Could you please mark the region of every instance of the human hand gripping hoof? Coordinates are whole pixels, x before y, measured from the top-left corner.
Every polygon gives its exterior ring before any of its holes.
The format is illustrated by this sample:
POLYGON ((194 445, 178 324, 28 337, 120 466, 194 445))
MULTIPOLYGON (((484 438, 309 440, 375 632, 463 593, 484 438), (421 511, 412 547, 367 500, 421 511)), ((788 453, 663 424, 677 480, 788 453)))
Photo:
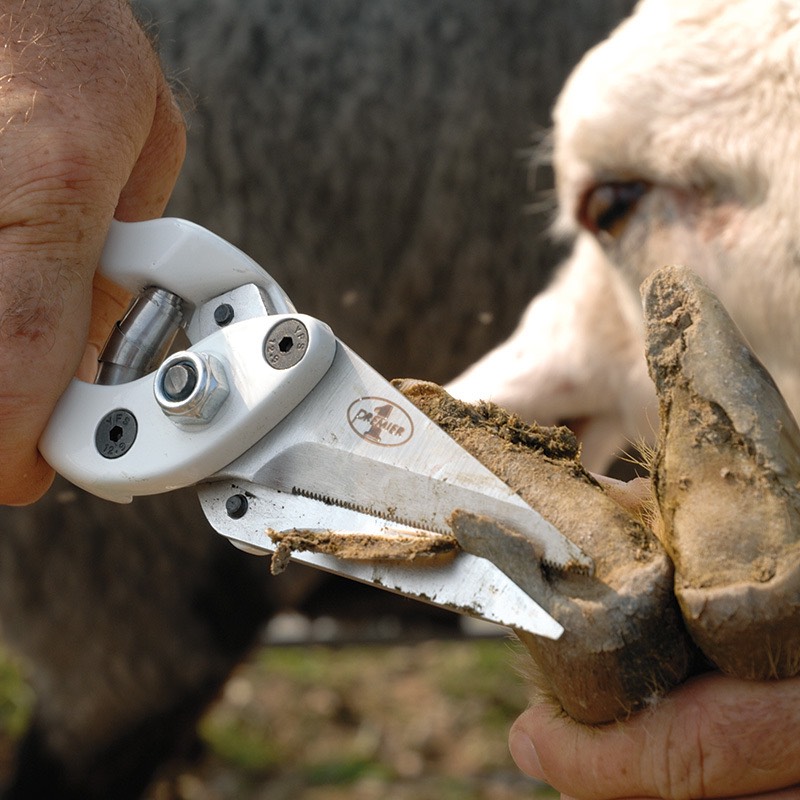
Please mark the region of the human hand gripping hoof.
POLYGON ((669 268, 656 272, 643 286, 648 364, 660 398, 661 431, 653 466, 654 526, 675 566, 675 592, 688 633, 715 671, 694 678, 628 720, 597 727, 579 725, 549 703, 536 703, 518 719, 509 736, 512 754, 523 771, 549 782, 570 798, 703 798, 710 797, 786 799, 800 797, 800 664, 798 609, 800 602, 798 527, 800 433, 772 380, 749 349, 716 297, 688 269, 669 268))
MULTIPOLYGON (((533 703, 511 732, 511 750, 522 769, 576 798, 703 797, 800 797, 800 679, 793 678, 800 673, 800 543, 800 432, 770 376, 752 354, 718 299, 688 269, 666 268, 655 272, 643 286, 648 365, 660 398, 661 431, 653 459, 650 497, 641 503, 641 482, 620 488, 596 479, 581 468, 577 448, 563 447, 564 435, 525 425, 491 406, 466 407, 426 384, 406 389, 424 410, 595 560, 594 576, 549 573, 534 562, 504 564, 567 629, 559 642, 519 634, 532 658, 533 703)), ((514 535, 491 520, 456 517, 459 538, 470 537, 497 563, 514 535)))

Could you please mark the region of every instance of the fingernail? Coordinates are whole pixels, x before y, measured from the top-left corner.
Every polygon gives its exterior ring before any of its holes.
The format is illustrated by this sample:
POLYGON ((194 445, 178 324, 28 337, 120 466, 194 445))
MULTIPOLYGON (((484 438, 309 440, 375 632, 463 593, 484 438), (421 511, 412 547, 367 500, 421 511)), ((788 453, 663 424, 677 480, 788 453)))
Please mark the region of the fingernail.
POLYGON ((519 769, 523 772, 537 779, 544 779, 544 776, 538 755, 531 739, 521 731, 517 730, 512 732, 509 741, 509 749, 512 757, 519 769))

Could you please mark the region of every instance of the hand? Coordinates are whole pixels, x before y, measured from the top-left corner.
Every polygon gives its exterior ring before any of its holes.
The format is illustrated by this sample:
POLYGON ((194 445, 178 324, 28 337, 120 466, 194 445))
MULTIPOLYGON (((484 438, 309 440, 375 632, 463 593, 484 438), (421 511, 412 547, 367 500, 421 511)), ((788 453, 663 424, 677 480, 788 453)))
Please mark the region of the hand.
POLYGON ((512 728, 509 741, 513 757, 522 770, 562 791, 562 800, 591 800, 649 798, 723 798, 785 800, 800 797, 800 679, 761 683, 736 680, 714 673, 691 680, 649 709, 624 722, 596 728, 580 725, 545 705, 534 706, 521 715, 512 728))
POLYGON ((37 441, 60 394, 85 358, 84 377, 94 376, 89 368, 126 299, 118 289, 93 278, 112 216, 129 221, 160 216, 181 166, 185 148, 185 128, 151 45, 124 0, 49 0, 45 4, 15 0, 3 4, 0 14, 0 212, 0 504, 22 504, 37 499, 51 483, 52 473, 37 451, 37 441))

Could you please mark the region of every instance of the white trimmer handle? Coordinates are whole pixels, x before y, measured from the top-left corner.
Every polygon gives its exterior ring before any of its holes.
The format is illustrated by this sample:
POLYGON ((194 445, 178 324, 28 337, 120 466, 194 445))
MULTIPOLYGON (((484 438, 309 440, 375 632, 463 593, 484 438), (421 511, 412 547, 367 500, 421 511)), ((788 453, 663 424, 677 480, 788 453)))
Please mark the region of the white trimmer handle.
POLYGON ((100 260, 100 273, 135 295, 148 286, 157 286, 175 294, 194 307, 215 296, 248 283, 254 283, 264 289, 274 306, 274 313, 293 313, 296 309, 279 284, 258 264, 246 254, 219 236, 192 222, 174 218, 163 218, 141 222, 129 223, 113 220, 100 260))
POLYGON ((134 496, 165 492, 201 481, 234 460, 286 416, 312 389, 329 368, 336 350, 336 339, 324 323, 294 312, 294 307, 279 285, 254 261, 226 241, 195 224, 175 218, 136 223, 113 222, 101 259, 101 273, 135 294, 154 285, 180 296, 188 304, 190 352, 213 358, 222 369, 228 390, 220 411, 206 424, 183 425, 166 415, 154 396, 155 372, 119 385, 96 385, 73 379, 60 399, 38 446, 44 458, 56 471, 75 484, 99 496, 119 502, 127 502, 134 496), (230 324, 201 339, 192 312, 204 303, 228 291, 255 282, 269 298, 270 314, 230 324), (304 330, 303 358, 289 369, 272 367, 265 352, 271 331, 282 323, 292 325, 296 320, 304 330), (98 437, 107 439, 103 447, 98 437))

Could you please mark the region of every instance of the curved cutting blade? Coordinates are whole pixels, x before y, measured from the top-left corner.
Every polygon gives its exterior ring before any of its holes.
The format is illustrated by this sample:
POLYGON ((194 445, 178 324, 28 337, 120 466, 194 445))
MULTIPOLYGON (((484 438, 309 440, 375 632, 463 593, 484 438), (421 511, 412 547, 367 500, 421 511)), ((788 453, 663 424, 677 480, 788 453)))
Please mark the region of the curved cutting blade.
MULTIPOLYGON (((339 342, 332 366, 308 397, 273 430, 245 454, 215 476, 213 485, 198 487, 206 514, 218 532, 259 551, 275 549, 266 531, 346 531, 366 533, 413 530, 453 536, 447 519, 456 511, 488 517, 525 536, 531 542, 531 569, 540 569, 542 564, 561 570, 592 571, 592 561, 490 471, 470 455, 353 352, 339 342), (237 491, 251 493, 250 519, 232 520, 225 511, 226 497, 237 491)), ((451 608, 546 636, 557 636, 561 627, 495 565, 463 552, 448 565, 422 568, 417 562, 404 565, 395 562, 370 565, 342 559, 304 554, 299 560, 451 608)))

